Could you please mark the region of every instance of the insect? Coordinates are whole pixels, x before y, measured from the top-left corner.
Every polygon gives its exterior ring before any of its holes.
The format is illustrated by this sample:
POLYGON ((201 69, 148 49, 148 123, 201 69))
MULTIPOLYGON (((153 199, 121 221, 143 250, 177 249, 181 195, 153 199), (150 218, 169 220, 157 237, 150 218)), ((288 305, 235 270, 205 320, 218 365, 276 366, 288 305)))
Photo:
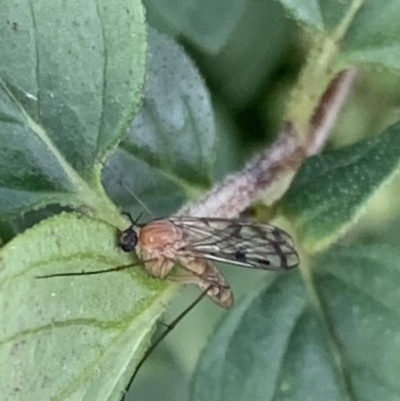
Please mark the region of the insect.
POLYGON ((185 283, 196 283, 203 293, 171 323, 162 334, 145 353, 139 362, 126 388, 126 395, 139 370, 147 358, 160 343, 177 324, 185 316, 198 304, 206 294, 215 302, 226 309, 233 305, 233 293, 227 281, 211 262, 217 261, 254 269, 286 271, 295 267, 299 264, 299 258, 292 239, 286 232, 272 225, 253 222, 248 220, 215 218, 181 217, 171 217, 167 219, 155 219, 143 225, 138 224, 130 215, 126 214, 131 219, 131 226, 120 234, 119 241, 121 248, 127 252, 136 251, 148 272, 155 277, 164 278, 185 283), (183 272, 177 276, 168 276, 175 264, 182 268, 183 272))
POLYGON ((270 224, 262 224, 247 220, 235 219, 187 217, 171 217, 167 219, 155 219, 141 226, 129 216, 132 223, 130 227, 121 233, 119 240, 121 248, 128 253, 135 250, 149 273, 154 276, 184 283, 194 283, 203 291, 207 290, 207 295, 215 302, 226 309, 233 305, 233 293, 228 283, 211 262, 217 261, 254 269, 285 271, 298 266, 299 259, 291 237, 284 231, 270 224), (180 275, 168 276, 175 264, 179 265, 182 271, 180 275))

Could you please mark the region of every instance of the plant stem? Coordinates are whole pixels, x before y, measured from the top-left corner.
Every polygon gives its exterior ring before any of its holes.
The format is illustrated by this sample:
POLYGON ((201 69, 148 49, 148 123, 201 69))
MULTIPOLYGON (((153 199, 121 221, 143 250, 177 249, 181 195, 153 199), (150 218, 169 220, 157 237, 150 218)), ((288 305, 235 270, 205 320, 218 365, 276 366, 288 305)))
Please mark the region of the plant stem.
POLYGON ((198 202, 186 204, 177 214, 186 216, 231 218, 237 216, 262 196, 264 204, 270 206, 282 197, 305 158, 320 151, 328 138, 332 128, 352 86, 356 73, 356 69, 350 68, 340 72, 330 83, 314 109, 309 115, 306 135, 300 134, 298 121, 290 121, 283 124, 274 143, 249 162, 243 170, 226 178, 223 182, 218 184, 198 202))

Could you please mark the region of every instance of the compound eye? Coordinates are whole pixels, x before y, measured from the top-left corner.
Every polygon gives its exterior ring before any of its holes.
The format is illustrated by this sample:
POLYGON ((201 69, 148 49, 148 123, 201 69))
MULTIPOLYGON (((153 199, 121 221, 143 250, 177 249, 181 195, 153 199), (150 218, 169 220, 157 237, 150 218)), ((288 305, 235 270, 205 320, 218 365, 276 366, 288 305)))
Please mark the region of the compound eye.
POLYGON ((127 229, 127 230, 123 231, 119 239, 119 244, 123 251, 128 252, 132 252, 135 248, 137 244, 138 240, 137 234, 135 230, 134 231, 133 226, 132 226, 127 229))

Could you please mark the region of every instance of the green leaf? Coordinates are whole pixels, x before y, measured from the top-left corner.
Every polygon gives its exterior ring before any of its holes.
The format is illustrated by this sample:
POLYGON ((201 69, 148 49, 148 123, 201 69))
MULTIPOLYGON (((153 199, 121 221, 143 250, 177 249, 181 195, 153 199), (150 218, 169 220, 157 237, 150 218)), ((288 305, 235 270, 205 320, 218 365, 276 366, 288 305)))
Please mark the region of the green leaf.
POLYGON ((144 2, 149 14, 150 21, 157 21, 161 29, 165 26, 174 31, 176 35, 183 35, 198 46, 210 53, 217 53, 226 43, 230 35, 240 18, 244 10, 248 0, 221 0, 217 1, 211 0, 170 0, 166 1, 150 0, 145 0, 144 2))
POLYGON ((105 171, 105 184, 116 203, 135 211, 143 209, 120 184, 120 180, 137 195, 155 214, 168 214, 173 212, 184 199, 196 197, 199 192, 210 185, 217 143, 212 105, 208 92, 192 61, 188 58, 181 47, 153 29, 149 33, 149 64, 145 95, 142 107, 132 123, 127 137, 120 145, 117 151, 111 156, 108 167, 105 171), (138 205, 136 210, 131 207, 132 203, 138 205))
POLYGON ((400 26, 397 18, 400 13, 400 3, 396 0, 354 0, 340 2, 336 0, 320 1, 316 0, 305 2, 301 2, 290 0, 279 0, 283 5, 296 20, 308 27, 319 31, 322 35, 335 41, 340 41, 340 57, 344 63, 377 65, 400 70, 400 26))
POLYGON ((387 129, 383 134, 376 138, 365 140, 348 147, 312 157, 305 162, 282 201, 282 211, 292 220, 297 231, 297 236, 303 247, 310 252, 315 252, 329 245, 346 232, 363 210, 366 203, 398 170, 400 162, 400 123, 396 123, 387 129))
POLYGON ((398 312, 400 275, 398 263, 400 253, 392 247, 376 246, 343 249, 336 248, 316 261, 313 282, 306 278, 304 284, 297 273, 282 276, 261 292, 247 300, 229 315, 212 340, 200 359, 192 386, 192 401, 241 400, 284 400, 288 401, 328 399, 332 401, 355 400, 398 400, 400 396, 400 386, 398 381, 400 342, 400 321, 398 312))
POLYGON ((140 102, 145 70, 146 44, 143 9, 139 0, 116 0, 111 8, 108 1, 80 0, 69 2, 52 0, 29 3, 25 0, 12 1, 0 0, 0 112, 0 216, 9 216, 51 203, 57 203, 100 208, 96 203, 98 199, 103 197, 98 178, 101 161, 123 136, 124 132, 140 102))
POLYGON ((397 17, 400 13, 400 3, 396 0, 382 0, 378 1, 368 0, 361 8, 351 25, 343 41, 343 56, 346 61, 350 63, 378 65, 398 70, 400 69, 400 27, 397 17))
POLYGON ((267 0, 263 1, 249 1, 243 14, 236 27, 225 44, 223 50, 214 56, 200 54, 197 58, 208 79, 224 94, 224 101, 229 103, 236 107, 244 107, 254 96, 260 88, 276 70, 289 38, 288 22, 283 13, 281 6, 275 0, 267 0))
POLYGON ((280 2, 294 19, 300 23, 322 30, 324 24, 323 17, 321 14, 320 2, 317 0, 313 0, 306 2, 298 2, 294 0, 279 0, 280 2))
POLYGON ((38 275, 66 272, 76 272, 106 269, 135 262, 131 255, 123 252, 116 246, 116 231, 108 225, 73 214, 63 214, 42 222, 13 240, 0 251, 0 304, 2 315, 0 330, 0 360, 1 372, 0 391, 4 400, 26 401, 35 400, 97 400, 119 400, 126 384, 151 332, 153 324, 171 296, 173 287, 166 291, 166 283, 155 279, 149 280, 141 268, 136 267, 120 272, 90 276, 60 277, 37 279, 38 275))

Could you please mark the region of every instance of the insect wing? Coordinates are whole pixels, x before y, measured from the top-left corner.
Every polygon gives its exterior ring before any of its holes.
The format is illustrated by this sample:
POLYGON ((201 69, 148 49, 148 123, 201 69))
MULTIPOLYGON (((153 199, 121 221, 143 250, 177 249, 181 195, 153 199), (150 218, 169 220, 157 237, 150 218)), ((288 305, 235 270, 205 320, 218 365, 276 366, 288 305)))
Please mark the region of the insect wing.
POLYGON ((237 219, 175 217, 168 219, 182 230, 185 244, 178 252, 196 257, 219 261, 257 269, 280 270, 287 270, 297 266, 299 262, 298 255, 294 247, 292 238, 284 231, 272 225, 237 219))

